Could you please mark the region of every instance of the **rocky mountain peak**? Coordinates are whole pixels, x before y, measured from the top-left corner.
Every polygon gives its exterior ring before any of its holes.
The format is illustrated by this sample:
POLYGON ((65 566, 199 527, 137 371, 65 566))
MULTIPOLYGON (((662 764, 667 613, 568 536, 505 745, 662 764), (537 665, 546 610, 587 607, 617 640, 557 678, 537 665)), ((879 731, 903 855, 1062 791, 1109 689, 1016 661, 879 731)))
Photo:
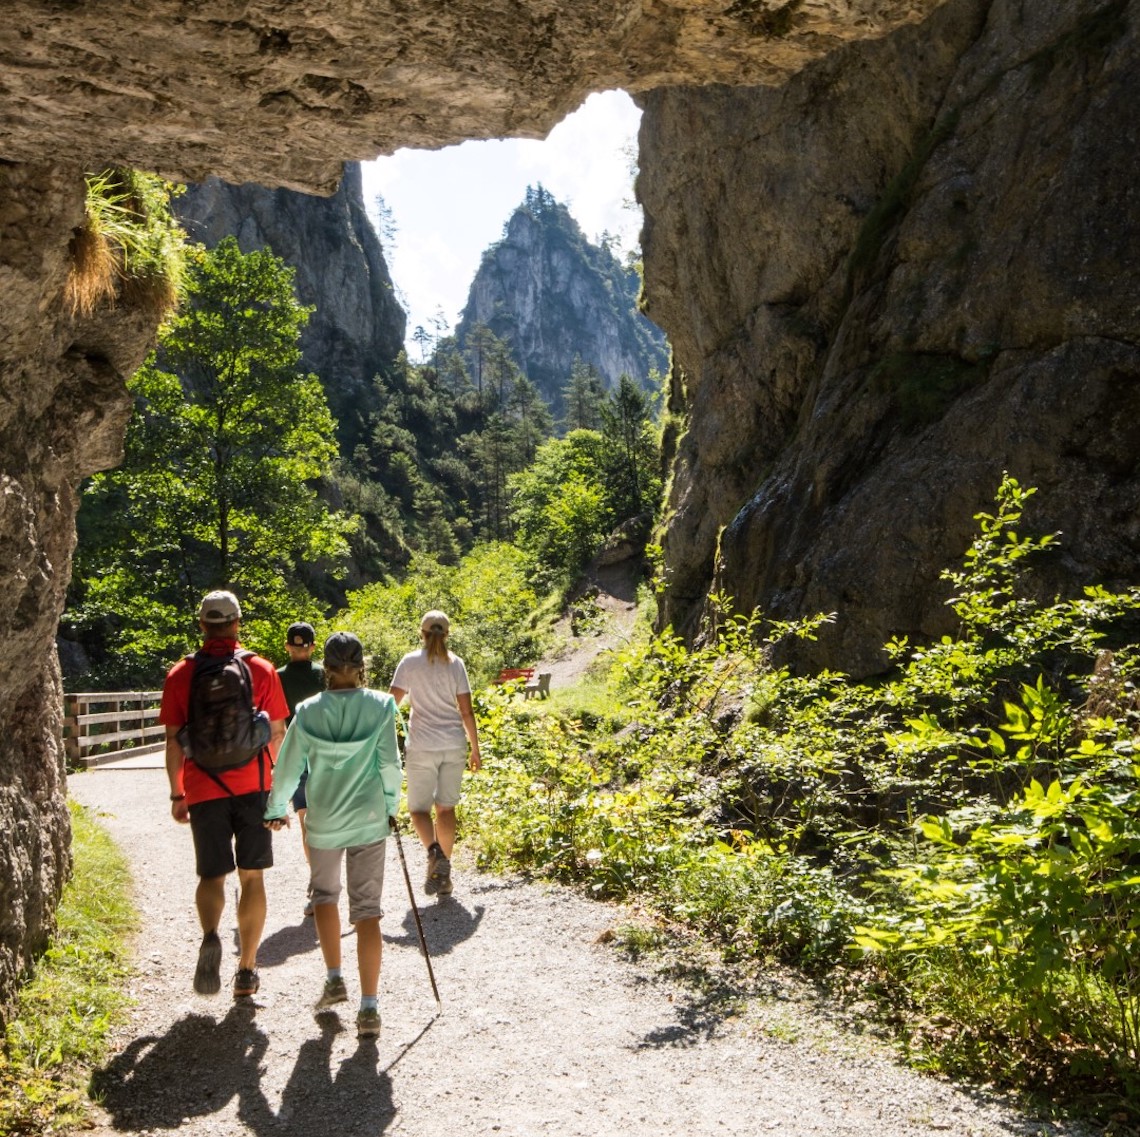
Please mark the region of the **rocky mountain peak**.
POLYGON ((479 323, 510 344, 514 358, 550 404, 556 408, 576 356, 595 369, 608 387, 615 387, 623 373, 643 384, 652 368, 664 372, 669 362, 664 334, 637 310, 640 280, 635 269, 619 262, 608 242, 589 242, 565 205, 540 186, 532 189, 505 225, 503 238, 484 253, 456 334, 461 344, 479 323))

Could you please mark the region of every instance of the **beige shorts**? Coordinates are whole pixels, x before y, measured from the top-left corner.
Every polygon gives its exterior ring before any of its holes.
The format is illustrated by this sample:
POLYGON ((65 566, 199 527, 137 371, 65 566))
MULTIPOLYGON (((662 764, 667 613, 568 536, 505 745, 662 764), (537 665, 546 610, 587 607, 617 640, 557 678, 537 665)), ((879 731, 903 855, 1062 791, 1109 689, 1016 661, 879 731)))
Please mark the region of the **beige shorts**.
POLYGON ((386 841, 382 840, 371 844, 341 849, 321 849, 310 847, 310 865, 311 897, 313 905, 334 904, 338 902, 341 889, 341 861, 345 860, 350 923, 382 916, 381 901, 384 875, 386 841))
POLYGON ((454 808, 461 800, 461 783, 467 760, 467 748, 466 743, 461 747, 442 750, 417 750, 409 748, 405 755, 405 769, 407 784, 407 807, 410 812, 429 813, 433 804, 446 808, 454 808))

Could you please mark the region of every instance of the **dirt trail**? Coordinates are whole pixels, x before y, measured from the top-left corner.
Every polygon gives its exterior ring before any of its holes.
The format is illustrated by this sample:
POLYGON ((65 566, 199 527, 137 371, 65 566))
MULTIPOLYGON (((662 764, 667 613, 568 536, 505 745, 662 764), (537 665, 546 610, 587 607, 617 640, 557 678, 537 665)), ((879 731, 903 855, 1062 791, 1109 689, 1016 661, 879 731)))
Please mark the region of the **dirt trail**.
MULTIPOLYGON (((105 769, 72 776, 71 794, 96 813, 130 857, 143 922, 131 986, 136 1006, 98 1083, 105 1104, 94 1134, 157 1134, 177 1128, 183 1137, 394 1135, 417 1137, 481 1135, 582 1137, 782 1133, 906 1137, 936 1133, 975 1137, 1081 1134, 1080 1128, 1043 1125, 991 1099, 900 1069, 874 1040, 841 1031, 779 984, 726 1010, 600 943, 623 913, 564 891, 478 874, 457 859, 455 897, 433 901, 421 893, 423 856, 414 841, 404 838, 444 1008, 438 1018, 394 846, 389 842, 385 896, 382 1033, 378 1042, 358 1043, 354 1032, 355 954, 349 937, 344 955, 351 1003, 317 1019, 310 1009, 324 976, 312 921, 301 917, 306 873, 296 830, 276 835, 276 867, 268 872, 269 918, 260 958, 262 989, 253 1000, 195 996, 190 989, 197 948, 190 833, 169 819, 165 776, 159 769, 105 769)), ((234 904, 231 890, 223 922, 224 981, 234 973, 234 904)))
POLYGON ((596 661, 607 652, 619 648, 629 641, 636 619, 637 568, 634 563, 624 562, 611 568, 595 569, 581 599, 571 607, 577 614, 562 617, 554 626, 554 644, 547 658, 537 665, 537 671, 551 673, 551 689, 557 689, 574 685, 584 677, 596 661))

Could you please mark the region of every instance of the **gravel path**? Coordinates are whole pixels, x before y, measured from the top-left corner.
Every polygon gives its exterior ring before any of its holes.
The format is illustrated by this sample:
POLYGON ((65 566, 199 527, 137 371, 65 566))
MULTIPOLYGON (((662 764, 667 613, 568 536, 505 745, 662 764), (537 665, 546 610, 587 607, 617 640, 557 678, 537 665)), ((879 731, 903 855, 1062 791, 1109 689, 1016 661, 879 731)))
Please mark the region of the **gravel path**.
MULTIPOLYGON (((197 997, 190 989, 198 942, 190 833, 169 819, 165 777, 159 769, 104 769, 72 776, 70 792, 97 815, 130 856, 143 923, 130 990, 137 1003, 109 1064, 96 1078, 105 1105, 93 1133, 156 1134, 177 1128, 184 1137, 244 1135, 458 1137, 474 1135, 583 1137, 784 1133, 893 1137, 947 1133, 960 1137, 1082 1137, 1085 1129, 1034 1122, 1001 1101, 899 1068, 874 1039, 844 1031, 781 984, 726 1007, 649 968, 628 962, 604 941, 623 913, 563 891, 479 874, 457 861, 455 896, 437 901, 421 894, 423 856, 415 839, 403 837, 444 1010, 438 1016, 393 842, 389 842, 381 999, 384 1029, 378 1042, 358 1043, 355 1034, 355 954, 349 936, 344 957, 351 1002, 317 1019, 310 1010, 324 977, 312 920, 301 919, 306 872, 296 829, 275 836, 276 867, 267 874, 269 917, 260 957, 262 988, 254 1000, 197 997)), ((223 981, 228 983, 236 963, 232 888, 223 920, 223 981)))

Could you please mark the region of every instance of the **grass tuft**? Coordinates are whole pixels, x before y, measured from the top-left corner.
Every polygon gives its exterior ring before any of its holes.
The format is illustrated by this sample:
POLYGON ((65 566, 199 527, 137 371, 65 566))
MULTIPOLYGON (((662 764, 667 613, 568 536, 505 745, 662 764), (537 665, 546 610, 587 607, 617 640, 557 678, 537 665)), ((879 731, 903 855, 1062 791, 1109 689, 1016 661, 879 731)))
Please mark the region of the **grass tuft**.
POLYGON ((113 303, 116 296, 118 266, 112 247, 89 218, 73 238, 69 248, 72 264, 65 288, 65 302, 74 317, 87 318, 103 303, 113 303))
POLYGON ((64 891, 57 915, 58 930, 19 995, 14 1017, 8 1022, 0 1055, 0 1133, 40 1135, 83 1126, 89 1111, 86 1083, 90 1069, 105 1056, 110 1029, 121 1020, 128 1002, 124 990, 130 937, 138 920, 130 896, 130 877, 125 857, 84 808, 72 802, 74 873, 64 891))
POLYGON ((72 263, 65 289, 65 301, 74 317, 87 318, 103 303, 113 303, 120 294, 127 302, 162 317, 176 306, 185 268, 185 235, 175 222, 168 203, 175 189, 156 176, 123 168, 86 176, 85 222, 70 244, 72 263))

